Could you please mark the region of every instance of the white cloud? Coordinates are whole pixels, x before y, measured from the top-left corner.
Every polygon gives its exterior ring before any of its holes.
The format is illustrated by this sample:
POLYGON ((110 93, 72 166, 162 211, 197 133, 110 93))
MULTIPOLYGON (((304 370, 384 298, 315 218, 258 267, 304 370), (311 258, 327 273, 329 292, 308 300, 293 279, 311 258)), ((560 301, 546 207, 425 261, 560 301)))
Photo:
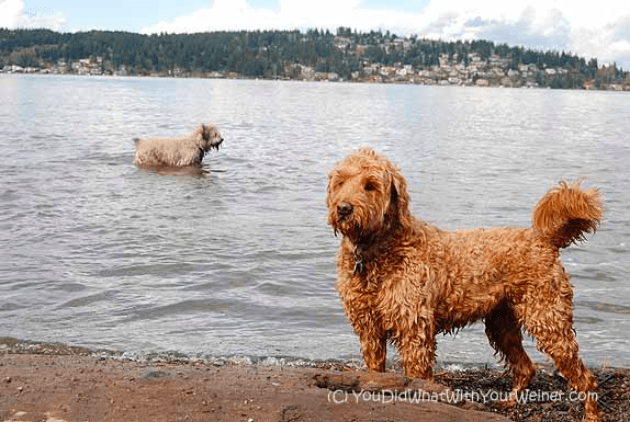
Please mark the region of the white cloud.
POLYGON ((250 7, 245 0, 215 0, 210 7, 176 19, 170 22, 162 22, 142 28, 143 33, 169 32, 169 33, 249 29, 294 29, 325 28, 333 31, 340 26, 347 26, 362 31, 376 29, 389 30, 394 33, 447 40, 489 39, 496 42, 542 49, 562 50, 588 58, 597 56, 601 64, 615 61, 630 71, 630 11, 619 11, 619 0, 600 0, 597 5, 571 0, 526 0, 519 2, 507 2, 503 0, 433 0, 423 11, 415 13, 397 11, 369 9, 363 6, 361 0, 322 0, 316 1, 280 0, 279 10, 272 10, 250 7))
POLYGON ((59 12, 55 12, 51 14, 26 14, 24 11, 24 0, 0 0, 0 27, 13 29, 18 28, 47 28, 55 30, 62 30, 65 26, 68 20, 59 12))
POLYGON ((255 9, 249 6, 245 0, 215 0, 210 8, 200 9, 188 15, 181 16, 170 22, 161 22, 141 29, 140 33, 158 33, 162 32, 175 33, 186 33, 231 30, 243 30, 266 29, 285 29, 281 20, 282 16, 273 11, 265 9, 255 9))
MULTIPOLYGON (((279 0, 279 7, 275 10, 249 6, 246 0, 213 0, 208 6, 189 14, 141 28, 141 33, 185 33, 230 30, 284 30, 318 28, 334 31, 340 26, 349 27, 363 32, 375 29, 387 30, 400 35, 417 35, 421 37, 448 40, 488 39, 498 43, 505 43, 537 49, 563 50, 587 58, 597 57, 600 64, 615 62, 626 70, 630 70, 630 7, 621 8, 618 0, 599 0, 596 5, 572 0, 523 0, 517 3, 503 0, 433 0, 420 12, 377 10, 365 6, 362 0, 279 0)), ((0 0, 0 27, 44 27, 63 31, 68 21, 61 12, 52 12, 30 15, 24 12, 24 0, 0 0)))
POLYGON ((0 0, 0 27, 5 28, 15 28, 22 15, 23 11, 23 0, 0 0))
POLYGON ((270 30, 274 29, 283 30, 318 28, 325 28, 334 30, 340 26, 348 26, 361 30, 366 30, 397 26, 401 28, 405 27, 401 23, 412 24, 411 20, 418 16, 402 12, 368 10, 361 8, 361 2, 357 0, 322 0, 305 2, 296 0, 280 0, 279 10, 273 10, 261 8, 253 8, 244 0, 214 0, 211 7, 198 10, 191 14, 179 17, 169 22, 162 22, 141 28, 141 33, 155 33, 164 32, 175 33, 205 31, 240 30, 250 29, 270 30))

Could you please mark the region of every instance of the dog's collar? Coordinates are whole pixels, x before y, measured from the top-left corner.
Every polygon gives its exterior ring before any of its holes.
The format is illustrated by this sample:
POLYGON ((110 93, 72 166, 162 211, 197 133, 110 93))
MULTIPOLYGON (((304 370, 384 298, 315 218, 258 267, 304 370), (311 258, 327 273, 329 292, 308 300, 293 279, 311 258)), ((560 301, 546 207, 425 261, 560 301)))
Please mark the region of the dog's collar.
POLYGON ((353 257, 355 262, 353 272, 355 275, 359 275, 363 273, 365 269, 365 265, 372 262, 375 256, 375 249, 374 251, 375 244, 373 235, 363 235, 365 236, 360 236, 355 245, 353 257))
POLYGON ((354 263, 353 273, 356 275, 359 275, 363 273, 365 269, 365 264, 369 263, 372 260, 366 259, 363 257, 362 252, 358 247, 355 251, 354 256, 355 265, 354 263))
POLYGON ((355 275, 359 275, 363 273, 364 269, 363 261, 362 259, 358 259, 355 261, 354 270, 355 271, 353 271, 355 275))

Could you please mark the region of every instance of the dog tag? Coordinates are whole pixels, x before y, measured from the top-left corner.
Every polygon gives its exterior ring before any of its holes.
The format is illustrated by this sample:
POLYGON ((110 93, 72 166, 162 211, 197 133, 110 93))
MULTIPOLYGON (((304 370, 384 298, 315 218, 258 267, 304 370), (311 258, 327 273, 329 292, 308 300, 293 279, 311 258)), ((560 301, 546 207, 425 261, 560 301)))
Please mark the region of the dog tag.
POLYGON ((357 274, 361 274, 363 271, 363 261, 361 260, 357 260, 354 267, 354 273, 357 274))

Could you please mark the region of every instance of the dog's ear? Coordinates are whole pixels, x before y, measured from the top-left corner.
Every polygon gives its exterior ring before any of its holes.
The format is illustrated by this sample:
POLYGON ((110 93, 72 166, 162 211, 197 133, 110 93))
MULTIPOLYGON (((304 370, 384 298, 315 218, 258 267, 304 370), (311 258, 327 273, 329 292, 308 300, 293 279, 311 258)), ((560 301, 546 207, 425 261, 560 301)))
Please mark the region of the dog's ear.
POLYGON ((205 125, 202 124, 196 128, 193 136, 197 146, 200 148, 204 149, 205 145, 204 139, 205 135, 204 133, 205 131, 205 125))
POLYGON ((327 223, 334 229, 335 236, 337 236, 338 232, 333 212, 333 199, 332 201, 333 194, 332 190, 333 190, 332 186, 334 177, 334 169, 328 173, 327 184, 327 190, 326 203, 328 211, 327 223))
POLYGON ((411 214, 409 209, 410 203, 410 198, 408 194, 406 180, 397 167, 395 167, 390 172, 392 180, 390 194, 390 206, 395 207, 400 224, 404 227, 411 225, 411 214))

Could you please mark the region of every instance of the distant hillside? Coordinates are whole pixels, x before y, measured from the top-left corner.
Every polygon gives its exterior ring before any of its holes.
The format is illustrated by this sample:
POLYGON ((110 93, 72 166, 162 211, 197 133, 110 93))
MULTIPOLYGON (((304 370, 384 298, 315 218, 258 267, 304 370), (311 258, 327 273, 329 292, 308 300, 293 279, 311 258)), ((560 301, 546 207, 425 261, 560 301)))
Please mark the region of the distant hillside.
POLYGON ((338 80, 437 84, 521 86, 578 89, 630 89, 630 74, 614 65, 599 67, 596 59, 587 60, 565 52, 531 50, 488 41, 448 42, 416 38, 402 38, 388 32, 375 31, 358 33, 342 27, 335 35, 328 31, 251 31, 147 35, 123 32, 96 31, 73 33, 60 33, 49 30, 14 30, 0 29, 0 69, 6 72, 42 72, 92 74, 128 74, 166 76, 239 77, 281 79, 338 80))

